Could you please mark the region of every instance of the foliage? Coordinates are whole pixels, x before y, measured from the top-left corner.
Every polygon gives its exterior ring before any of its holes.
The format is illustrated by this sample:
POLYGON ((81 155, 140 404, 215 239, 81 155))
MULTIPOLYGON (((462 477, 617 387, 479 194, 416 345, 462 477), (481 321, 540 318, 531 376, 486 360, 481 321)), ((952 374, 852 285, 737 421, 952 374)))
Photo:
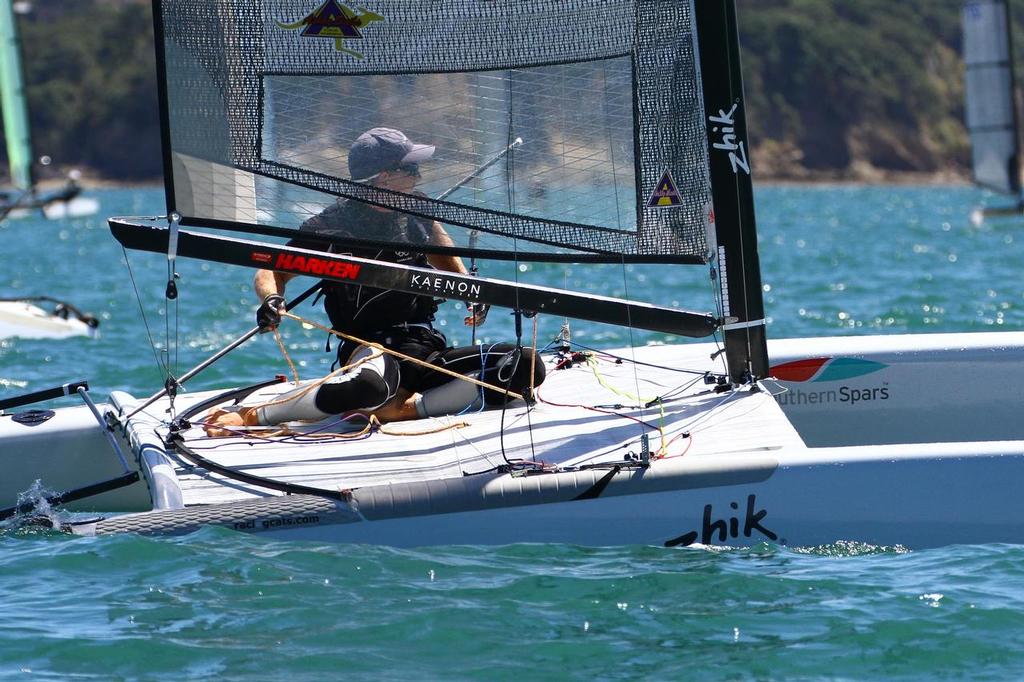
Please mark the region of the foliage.
POLYGON ((928 0, 858 0, 854 2, 815 0, 738 0, 752 143, 767 139, 799 151, 802 166, 813 171, 848 169, 856 162, 896 171, 934 171, 953 164, 966 165, 968 152, 966 132, 963 126, 963 66, 959 58, 960 36, 959 3, 928 0))
POLYGON ((97 175, 117 179, 159 178, 162 169, 151 16, 148 2, 111 3, 94 0, 75 0, 71 2, 34 3, 33 13, 18 19, 34 154, 51 156, 59 167, 82 167, 97 175))

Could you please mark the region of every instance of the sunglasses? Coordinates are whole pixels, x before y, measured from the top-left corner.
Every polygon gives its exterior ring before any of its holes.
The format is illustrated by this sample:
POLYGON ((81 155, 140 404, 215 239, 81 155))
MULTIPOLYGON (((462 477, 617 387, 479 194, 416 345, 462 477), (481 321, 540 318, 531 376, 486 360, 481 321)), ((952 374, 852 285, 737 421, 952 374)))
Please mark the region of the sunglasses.
POLYGON ((406 163, 408 164, 403 164, 397 167, 395 170, 402 172, 412 177, 418 178, 421 177, 419 168, 418 163, 406 163))

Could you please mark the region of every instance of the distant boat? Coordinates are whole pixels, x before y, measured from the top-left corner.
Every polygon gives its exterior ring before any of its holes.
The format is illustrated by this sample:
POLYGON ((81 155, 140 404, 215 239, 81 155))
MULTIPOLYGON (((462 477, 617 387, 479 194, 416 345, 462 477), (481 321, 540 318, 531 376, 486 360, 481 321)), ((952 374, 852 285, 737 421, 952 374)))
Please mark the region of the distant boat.
POLYGON ((8 338, 57 339, 78 336, 96 337, 98 333, 99 321, 95 316, 80 310, 70 303, 46 296, 33 296, 21 298, 0 298, 0 338, 8 338), (52 303, 54 307, 50 310, 39 307, 38 303, 52 303))
MULTIPOLYGON (((11 0, 0 0, 0 98, 12 186, 0 190, 0 220, 24 216, 37 211, 49 219, 96 214, 100 203, 92 197, 81 197, 77 171, 72 172, 64 186, 43 192, 37 187, 32 170, 33 162, 20 59, 20 50, 11 0)), ((47 296, 29 296, 20 298, 0 298, 0 338, 63 338, 75 336, 96 336, 99 320, 66 302, 47 296), (36 303, 54 303, 54 308, 48 311, 36 303)), ((42 165, 49 165, 51 159, 46 155, 39 160, 42 165)))
POLYGON ((1012 198, 1014 206, 979 209, 971 218, 979 223, 984 215, 1003 215, 1024 213, 1024 198, 1021 193, 1020 118, 1016 95, 1016 83, 1013 60, 1012 37, 1008 0, 972 0, 964 5, 962 15, 965 76, 966 122, 971 139, 973 177, 976 184, 1012 198))
MULTIPOLYGON (((11 0, 0 0, 0 100, 12 186, 0 190, 0 220, 27 214, 38 209, 49 219, 96 214, 100 204, 95 198, 79 196, 81 192, 77 172, 72 172, 63 186, 53 190, 43 191, 38 187, 33 172, 33 157, 21 66, 20 49, 14 13, 11 0)), ((51 158, 43 155, 39 161, 41 165, 49 165, 51 158)))

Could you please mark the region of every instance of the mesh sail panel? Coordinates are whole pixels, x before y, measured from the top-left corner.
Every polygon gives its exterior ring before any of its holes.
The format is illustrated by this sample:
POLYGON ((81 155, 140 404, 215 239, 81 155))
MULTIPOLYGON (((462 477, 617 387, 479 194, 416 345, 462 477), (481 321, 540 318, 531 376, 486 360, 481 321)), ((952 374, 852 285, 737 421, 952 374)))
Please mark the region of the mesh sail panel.
MULTIPOLYGON (((172 208, 194 223, 257 225, 293 229, 339 200, 362 201, 441 221, 460 252, 525 259, 636 260, 702 263, 706 250, 706 223, 710 205, 706 138, 689 1, 651 0, 394 0, 347 5, 331 0, 162 0, 158 9, 163 34, 162 75, 167 95, 172 208), (380 126, 401 130, 415 143, 435 146, 434 157, 419 164, 421 180, 409 194, 377 187, 372 179, 352 179, 348 166, 349 147, 362 132, 380 126), (500 159, 439 201, 439 196, 500 154, 500 159)), ((354 240, 375 242, 375 234, 356 230, 354 240)))

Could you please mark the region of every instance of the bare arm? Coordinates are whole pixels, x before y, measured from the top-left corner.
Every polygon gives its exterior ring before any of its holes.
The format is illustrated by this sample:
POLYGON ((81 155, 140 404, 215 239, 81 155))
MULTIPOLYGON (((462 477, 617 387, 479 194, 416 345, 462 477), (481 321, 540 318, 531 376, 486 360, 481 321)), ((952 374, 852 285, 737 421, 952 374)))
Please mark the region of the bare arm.
MULTIPOLYGON (((460 257, 451 255, 427 254, 427 260, 434 268, 466 275, 468 271, 460 257)), ((464 324, 473 327, 481 325, 485 321, 488 311, 488 306, 482 304, 467 302, 468 316, 464 318, 464 324)), ((454 246, 454 242, 438 221, 433 221, 431 243, 440 246, 454 246)))
POLYGON ((254 278, 254 288, 257 298, 262 302, 268 295, 277 294, 283 295, 287 283, 296 276, 295 274, 277 272, 270 270, 258 270, 254 278))
MULTIPOLYGON (((463 274, 468 272, 460 257, 451 255, 433 254, 427 254, 427 261, 436 269, 463 274)), ((438 221, 433 221, 430 243, 439 246, 454 246, 454 242, 438 221)))

